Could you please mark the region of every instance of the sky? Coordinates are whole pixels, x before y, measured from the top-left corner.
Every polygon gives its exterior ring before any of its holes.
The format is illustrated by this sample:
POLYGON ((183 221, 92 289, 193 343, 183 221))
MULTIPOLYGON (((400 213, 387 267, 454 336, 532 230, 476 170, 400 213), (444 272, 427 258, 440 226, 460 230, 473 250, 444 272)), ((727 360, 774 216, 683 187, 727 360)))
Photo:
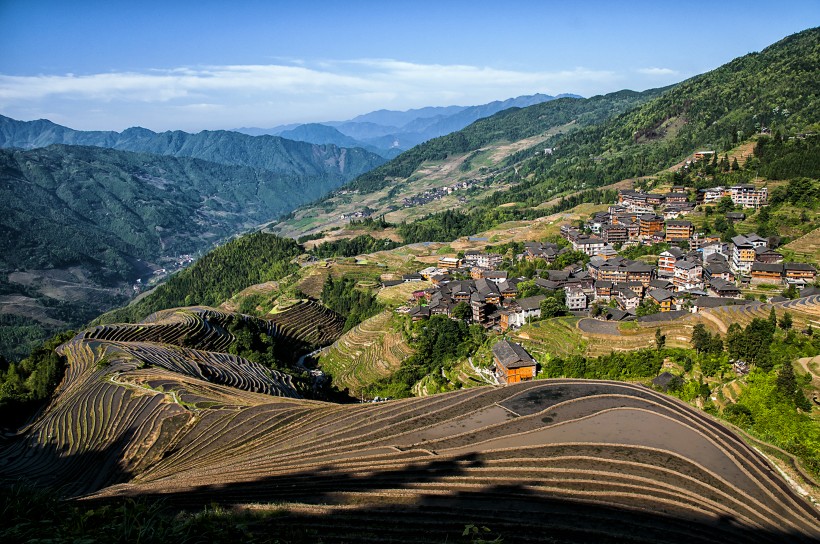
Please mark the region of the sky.
POLYGON ((641 90, 672 84, 715 68, 739 56, 762 49, 791 34, 820 25, 820 0, 624 1, 543 0, 335 1, 235 1, 0 0, 0 114, 22 120, 46 119, 81 130, 119 130, 138 125, 154 130, 205 130, 342 120, 380 109, 403 110, 428 106, 475 105, 522 95, 572 93, 589 96, 625 89, 641 90))

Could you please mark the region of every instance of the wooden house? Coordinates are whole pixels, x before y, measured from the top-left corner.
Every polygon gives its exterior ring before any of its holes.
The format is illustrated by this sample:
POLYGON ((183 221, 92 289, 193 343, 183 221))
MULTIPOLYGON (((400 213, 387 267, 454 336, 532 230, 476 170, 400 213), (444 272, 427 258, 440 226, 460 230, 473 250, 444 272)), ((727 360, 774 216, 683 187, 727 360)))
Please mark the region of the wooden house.
POLYGON ((517 383, 523 381, 528 381, 534 379, 536 372, 537 364, 521 345, 504 340, 498 342, 493 346, 492 351, 496 369, 495 373, 496 377, 500 383, 517 383))

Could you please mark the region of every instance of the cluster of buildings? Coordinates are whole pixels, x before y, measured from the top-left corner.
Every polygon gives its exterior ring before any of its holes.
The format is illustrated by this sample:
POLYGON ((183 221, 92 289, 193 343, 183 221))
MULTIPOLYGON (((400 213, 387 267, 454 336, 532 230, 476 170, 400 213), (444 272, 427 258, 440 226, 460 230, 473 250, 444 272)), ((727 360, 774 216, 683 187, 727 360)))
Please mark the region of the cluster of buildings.
MULTIPOLYGON (((621 191, 617 202, 606 211, 596 214, 581 228, 564 225, 560 232, 570 245, 564 248, 552 243, 526 242, 522 253, 513 257, 518 260, 542 260, 551 265, 562 253, 571 250, 582 252, 589 256, 588 264, 577 263, 560 270, 539 270, 534 283, 545 292, 564 291, 565 305, 572 312, 582 316, 594 304, 602 308, 601 316, 606 319, 627 319, 636 315, 641 304, 655 303, 661 312, 680 310, 697 311, 701 308, 732 304, 741 298, 741 287, 763 283, 791 285, 801 288, 816 281, 816 269, 809 264, 784 262, 783 255, 768 246, 768 240, 753 233, 734 237, 730 243, 722 243, 719 237, 696 233, 692 223, 676 218, 694 208, 683 188, 675 187, 669 194, 658 194, 621 191), (654 244, 667 241, 671 247, 660 254, 656 263, 624 258, 615 248, 654 244)), ((469 305, 473 322, 503 330, 520 327, 530 319, 540 317, 544 295, 520 298, 516 286, 526 278, 509 278, 506 271, 499 269, 503 256, 490 252, 468 251, 463 258, 441 257, 436 265, 404 277, 403 281, 431 280, 434 287, 414 293, 416 305, 408 310, 415 321, 435 314, 452 316, 453 308, 462 301, 469 305)), ((753 186, 739 186, 726 189, 718 188, 723 196, 736 196, 751 207, 759 196, 750 196, 753 186)))
POLYGON ((461 181, 449 186, 430 189, 408 198, 404 198, 402 202, 404 208, 408 208, 423 205, 433 201, 438 200, 457 191, 469 189, 479 183, 479 180, 473 179, 461 181))

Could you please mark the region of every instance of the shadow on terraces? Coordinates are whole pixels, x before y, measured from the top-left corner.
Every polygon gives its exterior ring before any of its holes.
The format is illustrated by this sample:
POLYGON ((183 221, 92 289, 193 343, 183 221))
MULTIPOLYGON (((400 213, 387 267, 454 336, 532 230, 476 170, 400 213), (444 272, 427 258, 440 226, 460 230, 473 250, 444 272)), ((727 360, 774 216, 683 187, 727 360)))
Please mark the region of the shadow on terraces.
MULTIPOLYGON (((466 526, 475 525, 486 543, 499 535, 505 542, 595 542, 599 543, 642 542, 718 543, 735 542, 820 542, 820 535, 751 528, 729 514, 718 518, 690 513, 677 516, 661 513, 659 508, 629 509, 605 503, 606 497, 590 494, 590 501, 557 498, 536 489, 537 481, 510 484, 480 484, 473 488, 450 483, 454 477, 469 477, 470 470, 485 466, 480 453, 447 458, 431 457, 427 460, 409 462, 395 469, 359 469, 354 473, 329 465, 310 470, 240 482, 224 482, 177 490, 172 486, 187 483, 171 481, 168 488, 158 492, 134 486, 122 486, 115 497, 94 497, 82 499, 76 504, 92 506, 134 498, 151 503, 161 502, 171 517, 182 510, 195 512, 218 505, 227 508, 226 522, 245 526, 251 535, 264 535, 263 541, 322 542, 439 542, 480 541, 461 536, 466 526), (231 507, 244 504, 269 505, 251 509, 231 507)), ((62 457, 44 447, 36 456, 43 460, 37 465, 54 463, 51 479, 32 479, 36 484, 57 487, 69 497, 126 481, 129 475, 116 462, 116 444, 104 452, 62 457)))
POLYGON ((66 452, 67 448, 48 442, 44 444, 27 435, 6 437, 0 440, 0 486, 21 485, 50 490, 62 497, 74 497, 94 492, 105 487, 125 482, 131 479, 131 472, 122 461, 127 447, 132 439, 133 431, 128 430, 106 446, 79 453, 70 454, 66 452))

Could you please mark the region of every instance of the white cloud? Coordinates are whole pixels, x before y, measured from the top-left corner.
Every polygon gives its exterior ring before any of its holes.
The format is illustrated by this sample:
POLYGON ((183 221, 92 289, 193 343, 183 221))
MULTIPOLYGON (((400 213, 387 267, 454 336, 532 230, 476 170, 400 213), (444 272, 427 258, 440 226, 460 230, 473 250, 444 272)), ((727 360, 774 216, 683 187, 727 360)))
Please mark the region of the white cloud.
POLYGON ((648 68, 644 68, 638 69, 636 71, 644 75, 653 76, 676 76, 681 73, 676 70, 665 68, 652 67, 648 68))
POLYGON ((381 108, 402 109, 432 105, 470 105, 524 94, 573 92, 588 95, 610 90, 622 79, 614 72, 581 68, 559 71, 524 71, 465 65, 420 64, 390 59, 361 59, 347 61, 295 62, 260 65, 197 66, 139 72, 21 76, 0 74, 0 112, 13 117, 15 113, 49 112, 75 128, 121 129, 135 124, 157 129, 182 128, 186 129, 225 128, 247 125, 268 126, 280 123, 342 119, 381 108), (93 122, 105 125, 89 126, 93 122))

